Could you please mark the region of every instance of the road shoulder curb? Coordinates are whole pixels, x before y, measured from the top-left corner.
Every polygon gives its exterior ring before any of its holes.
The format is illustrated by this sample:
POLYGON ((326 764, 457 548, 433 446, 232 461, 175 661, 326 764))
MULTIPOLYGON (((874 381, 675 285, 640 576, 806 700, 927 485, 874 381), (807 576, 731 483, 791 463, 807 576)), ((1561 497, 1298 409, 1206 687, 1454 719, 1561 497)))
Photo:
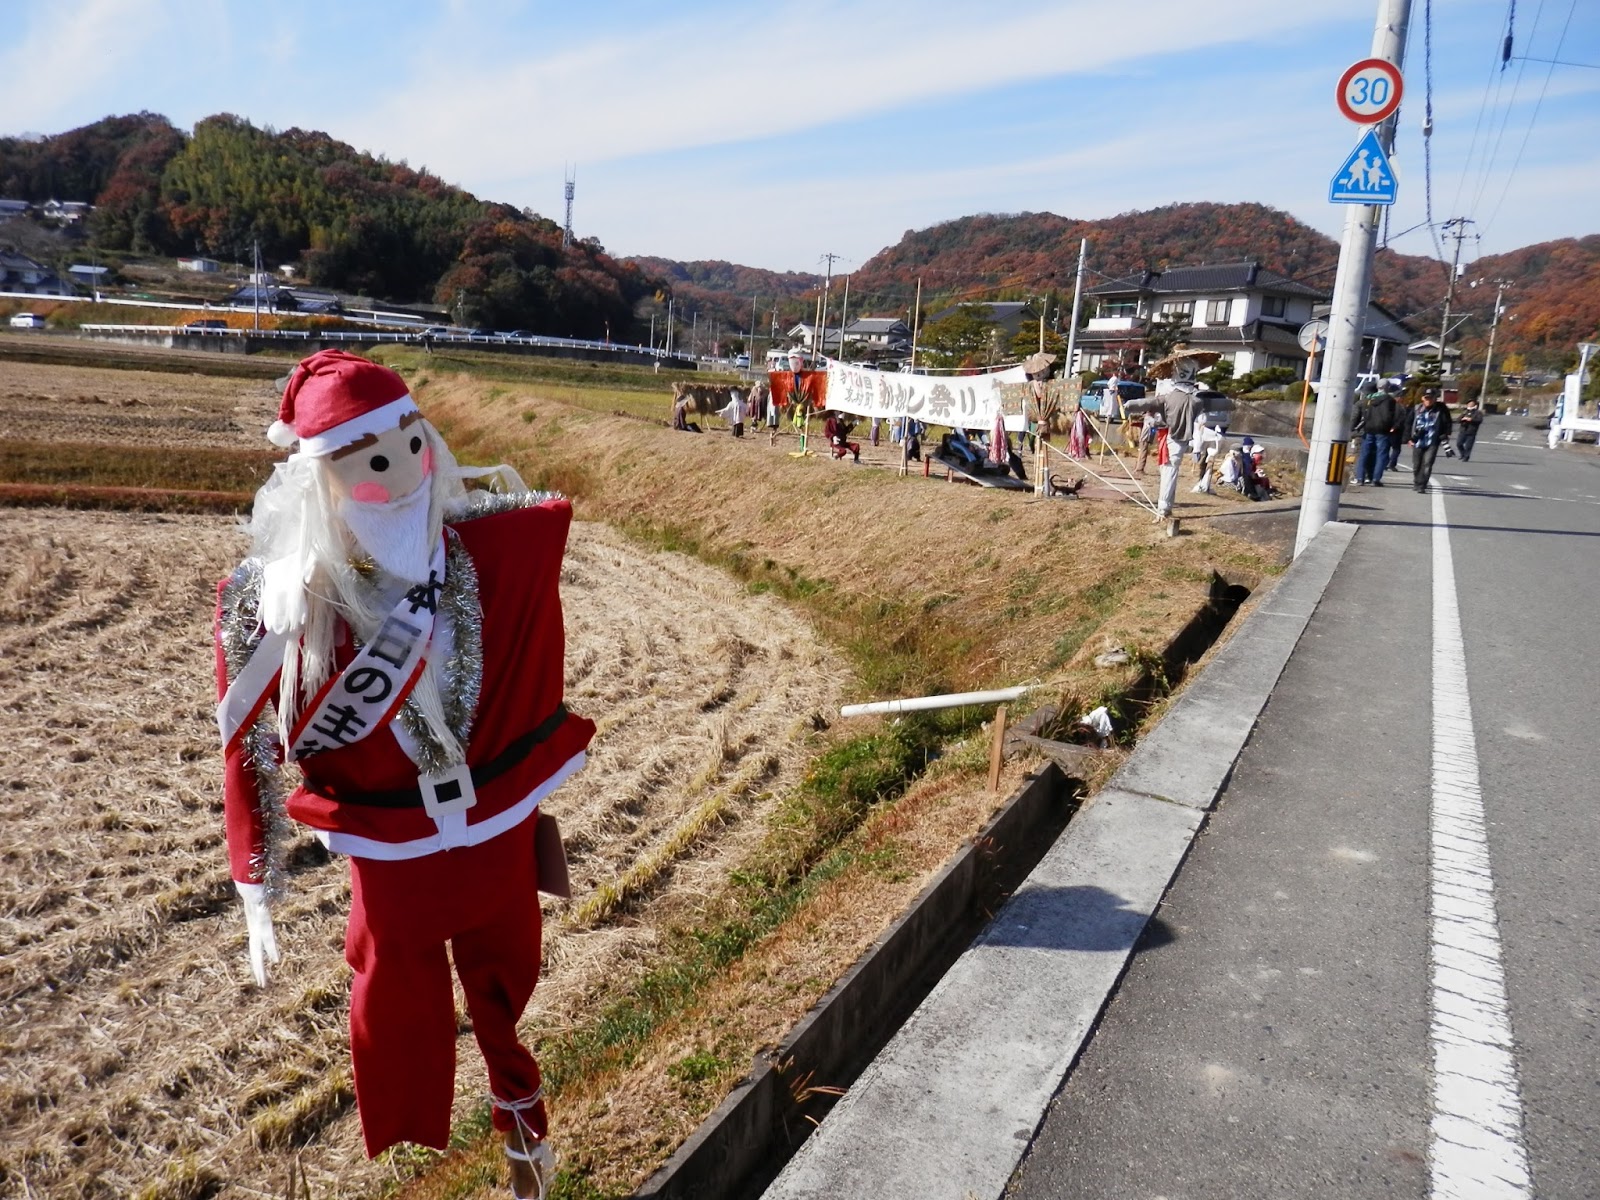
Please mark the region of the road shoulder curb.
POLYGON ((1314 539, 1097 796, 1075 819, 986 930, 950 970, 764 1193, 768 1200, 795 1200, 814 1196, 871 1195, 876 1200, 924 1200, 929 1196, 1000 1197, 1117 984, 1149 922, 1227 780, 1280 676, 1356 532, 1354 524, 1331 523, 1314 539))

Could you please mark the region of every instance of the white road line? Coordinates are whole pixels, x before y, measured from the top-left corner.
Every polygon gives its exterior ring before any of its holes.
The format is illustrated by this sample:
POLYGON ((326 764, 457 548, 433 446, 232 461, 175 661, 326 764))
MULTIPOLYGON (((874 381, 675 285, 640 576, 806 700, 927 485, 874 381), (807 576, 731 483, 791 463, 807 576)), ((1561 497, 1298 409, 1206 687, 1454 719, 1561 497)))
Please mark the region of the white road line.
POLYGON ((1522 1133, 1523 1117, 1508 1009, 1451 548, 1442 491, 1433 488, 1433 720, 1431 836, 1431 958, 1434 1103, 1430 1165, 1433 1200, 1515 1200, 1532 1196, 1532 1181, 1522 1133))

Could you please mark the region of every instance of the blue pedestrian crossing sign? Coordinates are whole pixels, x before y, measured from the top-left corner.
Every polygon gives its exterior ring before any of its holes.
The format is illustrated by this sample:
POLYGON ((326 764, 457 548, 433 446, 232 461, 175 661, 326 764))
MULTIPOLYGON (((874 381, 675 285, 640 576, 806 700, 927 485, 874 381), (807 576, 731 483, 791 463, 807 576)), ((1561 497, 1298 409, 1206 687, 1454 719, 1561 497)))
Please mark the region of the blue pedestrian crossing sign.
POLYGON ((1392 166, 1377 137, 1377 126, 1368 129, 1330 182, 1329 203, 1345 204, 1393 205, 1396 201, 1397 183, 1392 166))

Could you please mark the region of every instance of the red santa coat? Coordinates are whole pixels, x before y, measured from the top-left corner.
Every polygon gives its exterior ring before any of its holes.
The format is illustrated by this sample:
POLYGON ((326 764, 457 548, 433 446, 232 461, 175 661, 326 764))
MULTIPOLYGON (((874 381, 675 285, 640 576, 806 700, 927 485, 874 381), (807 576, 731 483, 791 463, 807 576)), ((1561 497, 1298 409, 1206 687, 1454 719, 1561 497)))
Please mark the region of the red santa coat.
MULTIPOLYGON (((286 802, 288 816, 318 830, 333 851, 379 859, 405 859, 487 840, 526 819, 542 797, 580 766, 595 727, 587 718, 563 713, 564 633, 558 590, 560 568, 572 515, 569 501, 551 499, 449 524, 476 572, 482 616, 482 681, 466 747, 466 762, 476 775, 488 764, 500 764, 499 774, 476 787, 477 804, 456 819, 456 829, 444 829, 420 807, 381 807, 360 803, 360 797, 416 788, 418 770, 385 725, 357 743, 300 759, 303 780, 286 802), (544 735, 515 762, 514 743, 536 732, 544 735)), ((262 882, 267 822, 257 773, 242 744, 234 744, 225 756, 225 818, 232 878, 242 882, 262 882)), ((232 680, 221 632, 230 586, 238 586, 238 572, 219 586, 217 665, 219 698, 232 680)), ((348 637, 336 652, 336 666, 342 670, 357 651, 348 637)))

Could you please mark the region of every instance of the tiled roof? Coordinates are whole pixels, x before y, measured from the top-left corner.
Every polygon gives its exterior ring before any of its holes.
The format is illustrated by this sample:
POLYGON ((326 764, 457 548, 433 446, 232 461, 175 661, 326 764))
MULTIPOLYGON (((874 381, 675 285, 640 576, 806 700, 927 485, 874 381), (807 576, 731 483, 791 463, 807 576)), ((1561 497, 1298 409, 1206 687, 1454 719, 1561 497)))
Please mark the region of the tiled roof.
POLYGON ((1100 284, 1085 290, 1089 295, 1116 295, 1132 293, 1160 294, 1241 291, 1258 291, 1322 298, 1324 293, 1249 261, 1236 263, 1173 268, 1159 272, 1145 272, 1100 284))
POLYGON ((959 304, 953 305, 931 316, 928 320, 934 322, 955 313, 964 307, 972 306, 987 309, 991 320, 1001 321, 1031 310, 1030 302, 1023 301, 998 301, 994 302, 974 301, 966 301, 959 304))
MULTIPOLYGON (((1303 353, 1298 345, 1297 330, 1293 326, 1258 320, 1243 326, 1193 326, 1183 340, 1195 348, 1222 349, 1258 346, 1281 347, 1290 352, 1303 353)), ((1144 330, 1096 330, 1079 332, 1078 341, 1079 346, 1100 346, 1121 343, 1138 343, 1144 341, 1144 330)))

